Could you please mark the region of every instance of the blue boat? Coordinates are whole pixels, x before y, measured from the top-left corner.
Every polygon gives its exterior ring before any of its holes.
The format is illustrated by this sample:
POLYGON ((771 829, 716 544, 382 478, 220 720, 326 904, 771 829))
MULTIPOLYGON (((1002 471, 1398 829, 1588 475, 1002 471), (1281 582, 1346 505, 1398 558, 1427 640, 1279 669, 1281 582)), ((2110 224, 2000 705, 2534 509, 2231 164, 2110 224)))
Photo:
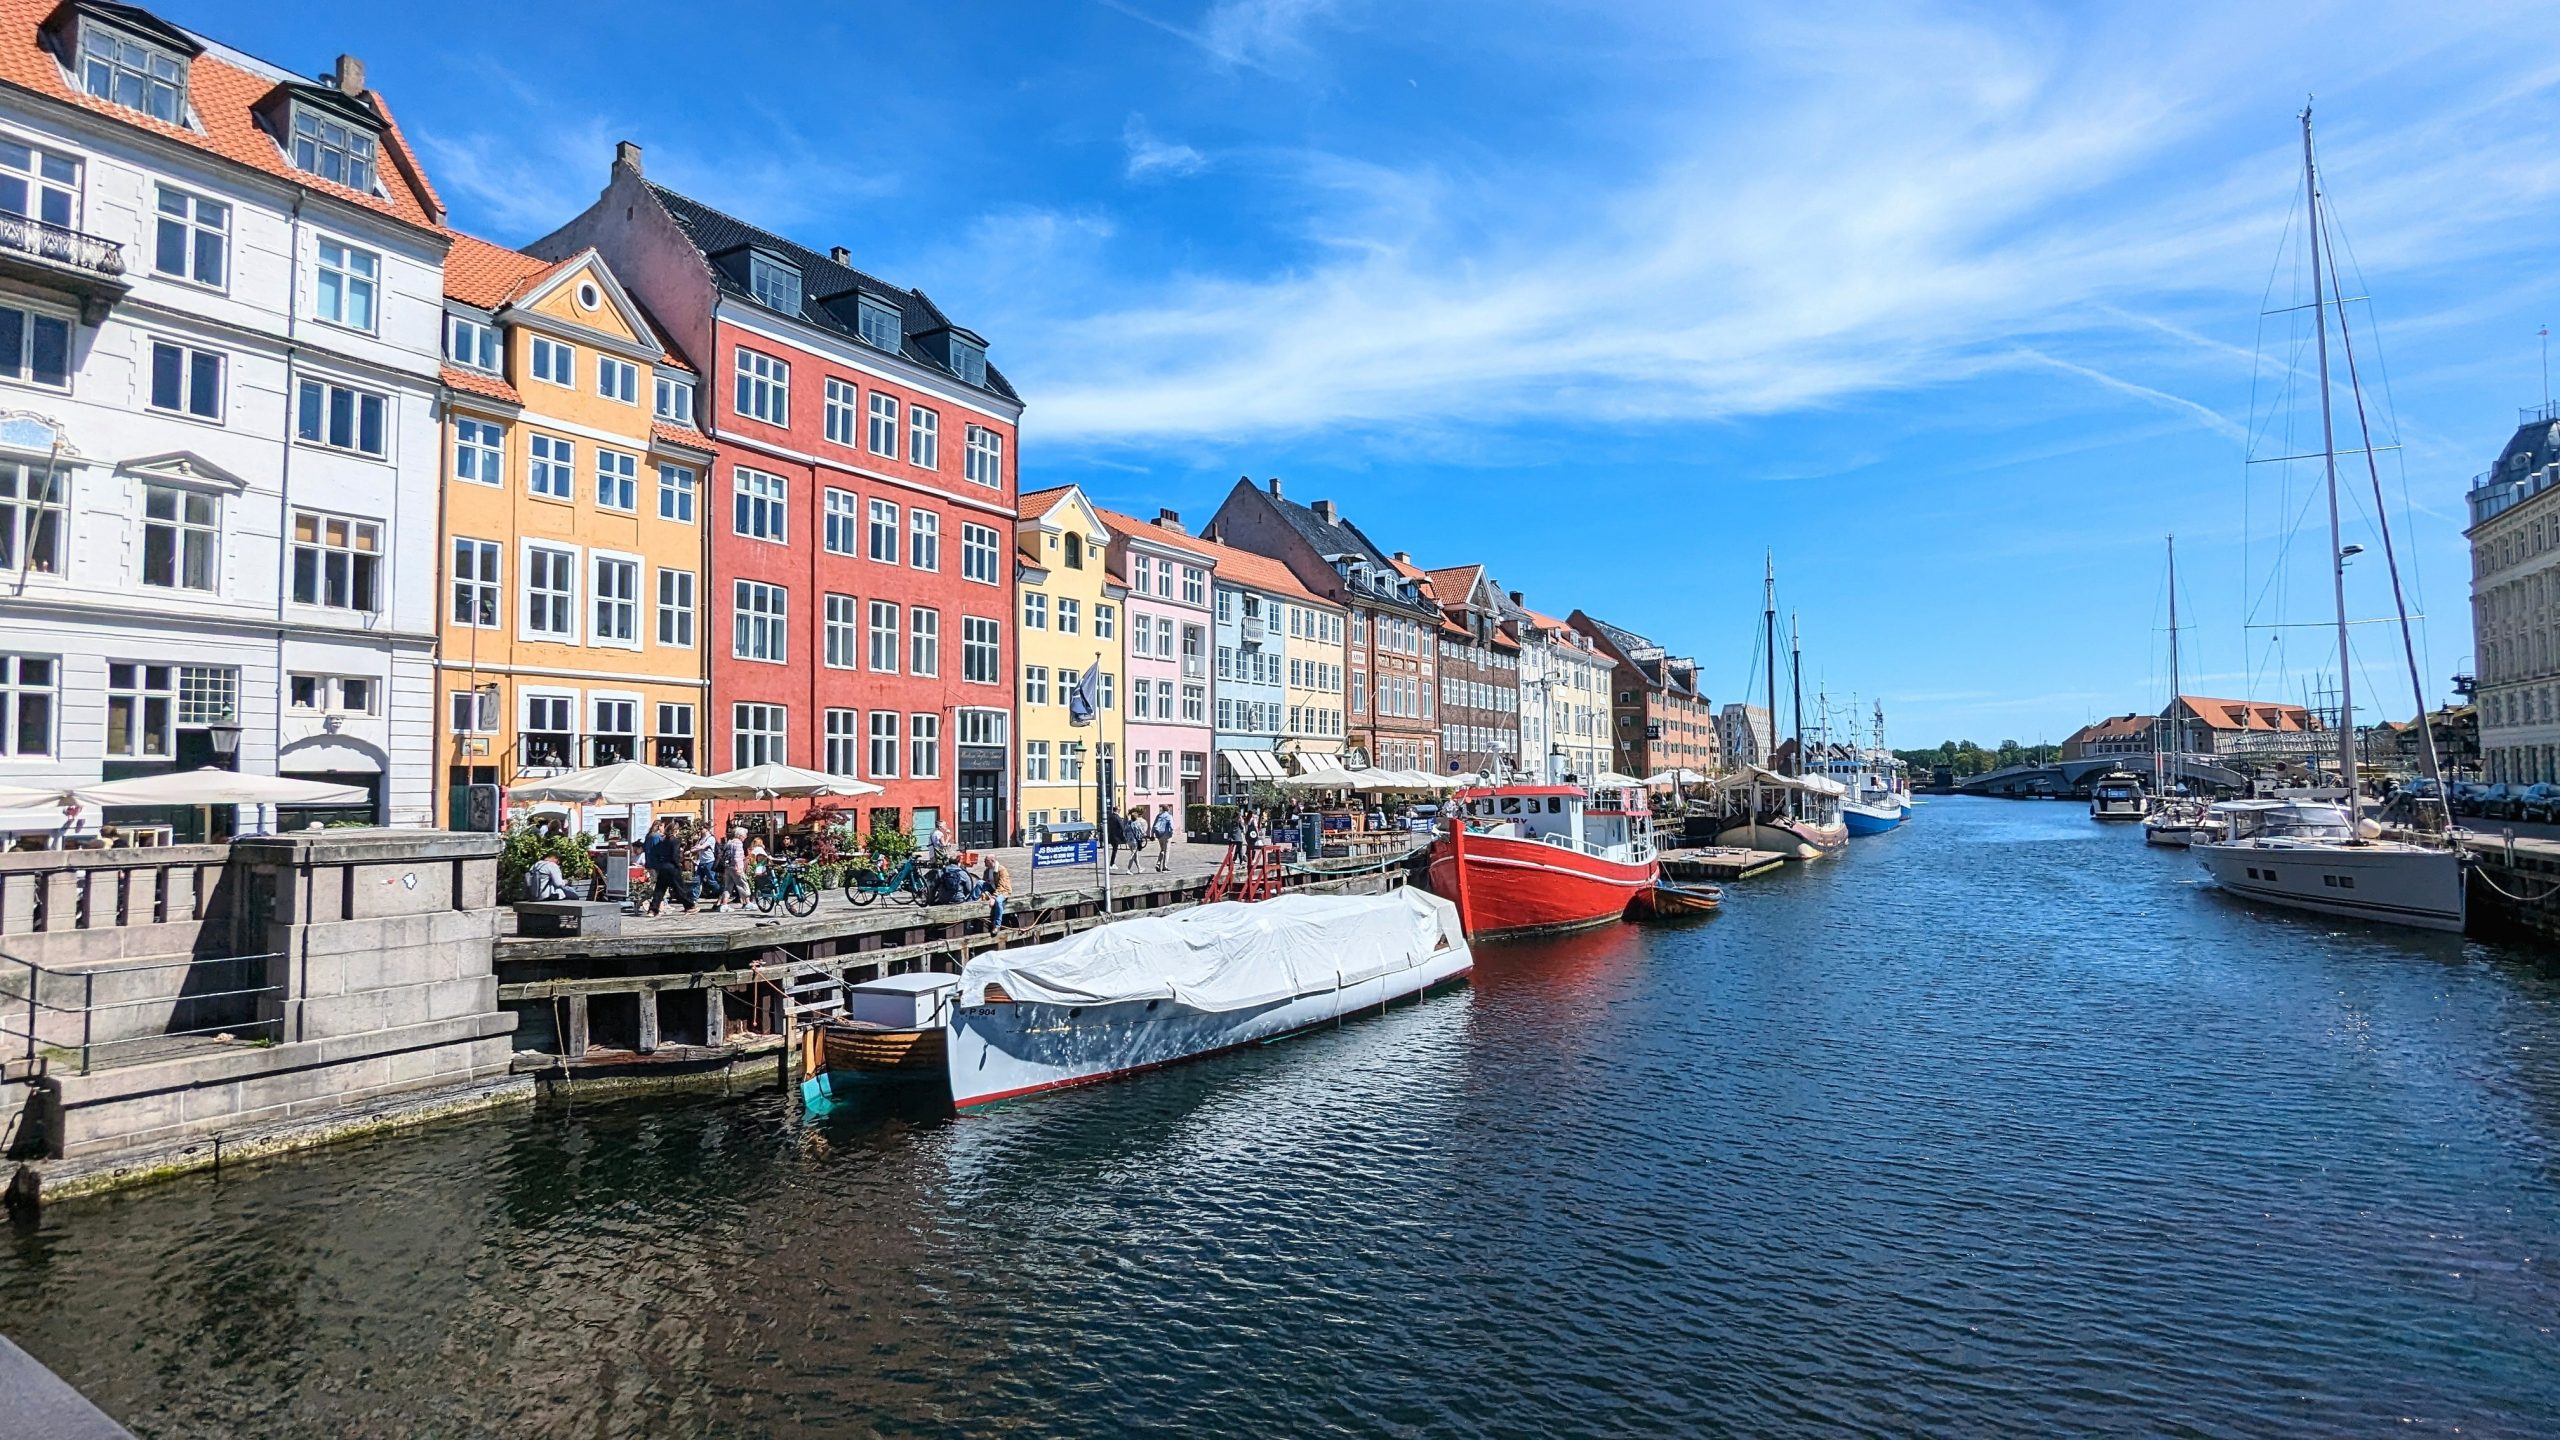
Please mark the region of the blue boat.
POLYGON ((1907 801, 1887 806, 1871 806, 1855 800, 1844 800, 1841 809, 1842 817, 1852 837, 1875 835, 1894 829, 1903 823, 1908 816, 1907 801))
MULTIPOLYGON (((1851 837, 1878 835, 1899 827, 1909 817, 1911 806, 1908 766, 1884 746, 1884 713, 1880 701, 1873 710, 1873 739, 1868 747, 1824 741, 1815 752, 1812 769, 1846 787, 1840 806, 1841 817, 1851 837)), ((1829 711, 1824 709, 1827 732, 1829 711)))

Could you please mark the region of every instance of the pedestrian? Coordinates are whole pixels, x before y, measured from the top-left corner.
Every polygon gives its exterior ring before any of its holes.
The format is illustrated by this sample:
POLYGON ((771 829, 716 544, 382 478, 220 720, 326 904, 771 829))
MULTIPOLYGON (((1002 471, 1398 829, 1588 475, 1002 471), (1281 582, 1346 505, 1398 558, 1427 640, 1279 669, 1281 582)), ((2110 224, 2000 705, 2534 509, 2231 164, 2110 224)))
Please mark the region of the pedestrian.
POLYGON ((573 898, 557 856, 545 852, 529 868, 525 882, 528 899, 536 901, 558 901, 573 898))
POLYGON ((1157 872, 1166 872, 1169 868, 1170 845, 1175 831, 1170 806, 1157 811, 1152 830, 1158 846, 1157 872))
POLYGON ((993 853, 989 852, 985 858, 980 878, 989 902, 989 931, 992 933, 1003 929, 1007 900, 1011 892, 1011 884, 1008 870, 993 853))
POLYGON ((720 843, 712 827, 707 823, 693 828, 688 854, 693 868, 695 890, 704 907, 715 913, 721 909, 722 886, 720 882, 720 843))
POLYGON ((1136 874, 1147 848, 1150 832, 1147 812, 1144 807, 1131 807, 1126 818, 1126 833, 1130 851, 1128 873, 1136 874))
POLYGON ((1108 848, 1106 863, 1108 867, 1116 867, 1119 862, 1120 851, 1130 838, 1127 821, 1120 812, 1113 811, 1106 814, 1105 836, 1108 848))
POLYGON ((721 847, 721 867, 724 895, 728 904, 742 905, 747 901, 749 890, 748 853, 744 825, 733 822, 721 847))
POLYGON ((668 896, 675 895, 684 911, 691 913, 696 907, 695 897, 685 882, 676 839, 677 821, 664 818, 651 826, 642 846, 643 863, 654 884, 647 912, 653 916, 659 915, 668 896))

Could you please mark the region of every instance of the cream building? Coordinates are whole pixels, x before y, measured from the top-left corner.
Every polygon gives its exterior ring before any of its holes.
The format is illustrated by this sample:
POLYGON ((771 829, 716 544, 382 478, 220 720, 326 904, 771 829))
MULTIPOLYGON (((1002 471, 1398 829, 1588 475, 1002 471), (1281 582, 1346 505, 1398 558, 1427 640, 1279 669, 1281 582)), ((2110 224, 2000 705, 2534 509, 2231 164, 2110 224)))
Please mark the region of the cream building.
POLYGON ((2560 780, 2560 637, 2554 611, 2560 611, 2560 482, 2560 407, 2529 411, 2494 468, 2476 480, 2468 498, 2471 512, 2473 645, 2483 765, 2487 780, 2520 783, 2560 780))

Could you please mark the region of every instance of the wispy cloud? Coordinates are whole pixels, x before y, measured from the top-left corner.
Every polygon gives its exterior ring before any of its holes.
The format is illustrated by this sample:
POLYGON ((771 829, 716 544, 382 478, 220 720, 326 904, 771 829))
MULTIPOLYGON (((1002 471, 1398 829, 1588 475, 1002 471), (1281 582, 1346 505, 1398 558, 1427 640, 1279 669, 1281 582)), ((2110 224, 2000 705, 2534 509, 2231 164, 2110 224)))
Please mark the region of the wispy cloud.
POLYGON ((1099 0, 1103 5, 1195 46, 1219 66, 1270 72, 1304 61, 1311 52, 1306 32, 1318 22, 1335 18, 1341 9, 1336 0, 1219 0, 1190 25, 1166 19, 1127 0, 1099 0))
POLYGON ((1143 115, 1132 113, 1124 125, 1122 139, 1126 154, 1124 176, 1131 180, 1180 177, 1195 174, 1207 167, 1208 157, 1190 145, 1161 139, 1152 132, 1143 115))

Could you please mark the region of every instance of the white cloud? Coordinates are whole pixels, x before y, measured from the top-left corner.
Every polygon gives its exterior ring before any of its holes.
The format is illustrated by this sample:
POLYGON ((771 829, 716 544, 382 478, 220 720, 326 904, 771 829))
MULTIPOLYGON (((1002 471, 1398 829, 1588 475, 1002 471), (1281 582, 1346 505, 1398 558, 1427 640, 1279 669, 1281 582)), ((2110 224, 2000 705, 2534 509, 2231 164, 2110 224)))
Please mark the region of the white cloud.
POLYGON ((1132 113, 1124 126, 1122 140, 1127 153, 1124 174, 1127 179, 1174 178, 1195 174, 1207 167, 1208 158, 1191 145, 1162 140, 1153 134, 1142 115, 1132 113))
POLYGON ((1181 39, 1203 51, 1221 70, 1250 69, 1271 74, 1300 64, 1314 53, 1305 33, 1318 22, 1337 17, 1340 7, 1335 0, 1218 0, 1192 25, 1164 19, 1126 0, 1100 0, 1106 6, 1181 39))

